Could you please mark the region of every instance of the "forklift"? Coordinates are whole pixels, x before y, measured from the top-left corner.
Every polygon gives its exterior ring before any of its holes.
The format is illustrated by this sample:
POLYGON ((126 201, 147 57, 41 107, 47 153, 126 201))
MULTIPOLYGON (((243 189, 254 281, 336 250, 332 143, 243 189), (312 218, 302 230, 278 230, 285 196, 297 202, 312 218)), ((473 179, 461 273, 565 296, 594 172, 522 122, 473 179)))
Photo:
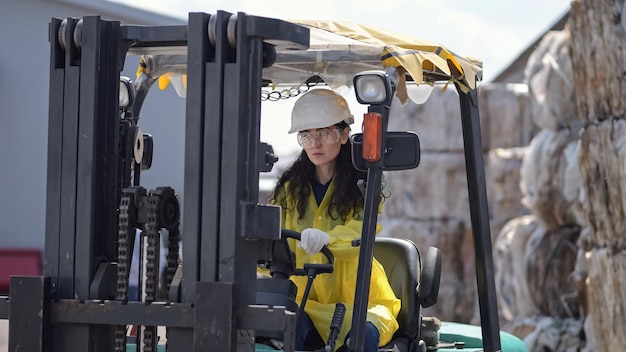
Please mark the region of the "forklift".
MULTIPOLYGON (((260 141, 261 102, 276 96, 272 88, 277 84, 296 84, 295 96, 318 84, 335 85, 331 77, 335 68, 347 76, 359 102, 368 106, 362 132, 352 135, 354 167, 368 173, 367 183, 362 186, 365 202, 362 238, 354 244, 360 253, 351 337, 346 347, 351 352, 363 351, 369 280, 373 256, 381 262, 403 307, 398 317, 400 327, 391 343, 379 351, 421 352, 463 349, 469 351, 526 351, 520 339, 499 330, 477 95, 480 67, 441 48, 420 44, 420 61, 403 60, 391 44, 382 55, 368 43, 365 55, 336 55, 331 45, 320 51, 312 46, 313 31, 332 32, 328 23, 301 23, 218 10, 216 14, 190 13, 187 25, 165 26, 128 25, 94 16, 51 20, 49 28, 50 54, 50 86, 45 244, 43 276, 12 276, 9 297, 0 297, 0 318, 9 320, 9 351, 269 351, 273 350, 294 351, 298 306, 288 278, 293 275, 321 275, 332 270, 332 250, 324 249, 328 263, 296 269, 285 240, 300 235, 280 228, 281 207, 259 203, 259 173, 271 171, 277 160, 271 145, 260 141), (435 321, 421 316, 421 308, 436 304, 441 266, 441 252, 431 247, 423 259, 412 241, 374 236, 383 172, 416 168, 419 163, 419 137, 411 131, 387 131, 391 102, 410 83, 429 84, 452 81, 459 92, 475 253, 481 327, 435 321), (153 156, 153 137, 139 128, 142 103, 153 85, 183 74, 186 94, 185 129, 184 212, 175 189, 165 186, 149 190, 141 186, 141 172, 150 168, 153 156), (140 257, 139 299, 129 299, 130 256, 138 245, 140 257), (127 55, 141 55, 137 80, 120 77, 127 55), (263 283, 256 275, 260 261, 268 262, 273 277, 263 283), (167 232, 167 263, 160 263, 161 238, 167 232), (281 342, 279 347, 260 343, 264 337, 281 342), (167 335, 158 336, 161 326, 167 335)), ((325 351, 335 351, 339 344, 329 335, 325 351)), ((338 45, 339 50, 354 54, 357 46, 338 45)), ((336 325, 341 325, 340 309, 336 325)))

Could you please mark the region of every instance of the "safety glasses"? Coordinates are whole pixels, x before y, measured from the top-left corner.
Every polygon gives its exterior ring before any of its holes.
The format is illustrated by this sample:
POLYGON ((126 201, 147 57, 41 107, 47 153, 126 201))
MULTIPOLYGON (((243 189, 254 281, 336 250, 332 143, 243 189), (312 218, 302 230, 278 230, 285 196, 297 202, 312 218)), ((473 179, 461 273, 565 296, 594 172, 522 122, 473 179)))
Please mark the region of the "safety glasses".
POLYGON ((340 139, 341 133, 339 128, 334 128, 332 129, 326 129, 310 132, 299 132, 297 135, 297 140, 300 146, 304 148, 314 146, 316 143, 320 145, 337 143, 340 139))

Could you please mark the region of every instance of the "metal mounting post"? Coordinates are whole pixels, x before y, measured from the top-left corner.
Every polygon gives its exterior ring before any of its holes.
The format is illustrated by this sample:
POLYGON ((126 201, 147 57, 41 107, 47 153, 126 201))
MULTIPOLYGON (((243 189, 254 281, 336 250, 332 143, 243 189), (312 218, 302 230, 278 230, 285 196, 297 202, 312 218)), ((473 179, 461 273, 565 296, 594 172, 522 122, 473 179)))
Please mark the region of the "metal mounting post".
POLYGON ((483 346, 486 352, 500 351, 501 347, 497 301, 497 297, 495 285, 495 273, 492 250, 492 242, 489 223, 489 214, 484 167, 483 153, 477 90, 471 90, 467 93, 463 93, 457 86, 459 92, 467 176, 469 197, 470 204, 476 204, 470 208, 470 212, 474 243, 477 284, 483 341, 483 346))

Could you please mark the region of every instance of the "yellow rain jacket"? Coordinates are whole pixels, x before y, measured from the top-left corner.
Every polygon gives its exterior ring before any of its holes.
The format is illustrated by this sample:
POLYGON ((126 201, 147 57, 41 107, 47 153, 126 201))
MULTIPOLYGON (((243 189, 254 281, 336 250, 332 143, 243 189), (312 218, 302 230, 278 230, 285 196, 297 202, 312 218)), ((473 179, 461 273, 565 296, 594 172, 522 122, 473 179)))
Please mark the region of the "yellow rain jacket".
MULTIPOLYGON (((309 196, 307 209, 303 219, 299 220, 294 199, 288 195, 283 204, 276 203, 282 207, 282 226, 287 229, 300 232, 307 228, 316 228, 326 232, 329 236, 329 248, 335 256, 333 273, 318 274, 314 280, 304 310, 310 317, 323 340, 326 341, 330 332, 330 325, 337 302, 345 303, 346 312, 342 328, 337 340, 336 349, 342 346, 351 327, 360 247, 352 247, 352 241, 361 238, 363 209, 353 210, 344 222, 338 215, 335 221, 327 213, 328 207, 334 188, 334 182, 331 182, 324 198, 318 207, 313 191, 309 196)), ((400 300, 396 298, 381 264, 374 257, 373 261, 367 315, 367 320, 375 325, 380 333, 380 346, 387 344, 399 326, 396 319, 401 307, 400 300)), ((296 268, 302 268, 305 263, 323 263, 327 260, 322 253, 310 255, 297 246, 297 240, 288 239, 291 250, 296 253, 296 268)), ((300 305, 307 281, 307 276, 291 276, 298 289, 296 301, 300 305)), ((382 227, 377 224, 377 234, 382 227)), ((286 193, 287 183, 284 189, 279 191, 286 193)))

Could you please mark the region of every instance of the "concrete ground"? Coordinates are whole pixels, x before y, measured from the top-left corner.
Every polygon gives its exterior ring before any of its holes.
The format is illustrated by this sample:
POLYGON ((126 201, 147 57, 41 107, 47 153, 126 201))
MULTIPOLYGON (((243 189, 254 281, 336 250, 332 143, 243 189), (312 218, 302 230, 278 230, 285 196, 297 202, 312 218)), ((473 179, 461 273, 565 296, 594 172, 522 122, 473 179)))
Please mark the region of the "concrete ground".
MULTIPOLYGON (((8 352, 8 320, 0 319, 0 352, 8 352)), ((160 343, 165 343, 166 339, 165 338, 165 332, 166 332, 164 327, 159 327, 158 330, 158 334, 160 337, 160 343)))
POLYGON ((0 319, 0 352, 8 352, 8 320, 6 320, 2 319, 1 321, 0 319))

